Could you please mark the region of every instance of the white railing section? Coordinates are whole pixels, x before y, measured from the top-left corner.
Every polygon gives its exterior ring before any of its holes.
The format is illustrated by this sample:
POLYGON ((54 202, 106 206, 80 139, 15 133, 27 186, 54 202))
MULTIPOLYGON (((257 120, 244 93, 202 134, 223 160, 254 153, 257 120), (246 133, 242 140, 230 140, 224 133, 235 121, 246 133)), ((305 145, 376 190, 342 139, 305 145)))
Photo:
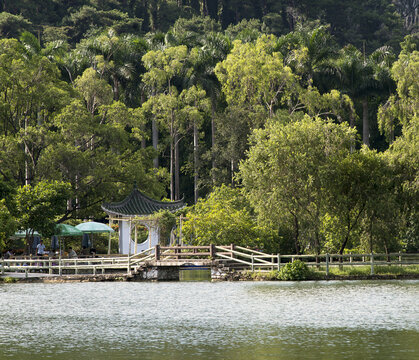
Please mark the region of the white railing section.
POLYGON ((329 275, 329 269, 333 266, 363 266, 367 265, 371 267, 371 274, 374 274, 374 267, 380 265, 419 265, 419 254, 399 253, 384 254, 380 253, 347 254, 292 255, 270 254, 255 250, 233 245, 225 246, 212 245, 206 246, 178 246, 166 247, 158 245, 132 255, 114 255, 80 258, 50 258, 18 257, 0 260, 0 275, 16 272, 23 272, 27 276, 29 272, 44 273, 51 275, 82 274, 103 274, 111 272, 115 272, 131 274, 146 264, 162 265, 165 261, 173 266, 180 266, 184 263, 188 263, 191 259, 200 260, 214 260, 214 266, 221 261, 243 268, 254 270, 280 270, 282 265, 299 259, 309 266, 324 267, 327 275, 329 275))

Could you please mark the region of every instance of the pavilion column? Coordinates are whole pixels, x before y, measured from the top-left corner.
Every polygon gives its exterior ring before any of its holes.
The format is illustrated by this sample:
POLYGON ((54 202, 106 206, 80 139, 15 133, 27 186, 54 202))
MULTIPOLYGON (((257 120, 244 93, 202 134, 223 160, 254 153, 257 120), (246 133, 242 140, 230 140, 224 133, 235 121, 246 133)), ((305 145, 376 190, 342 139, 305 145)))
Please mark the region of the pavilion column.
POLYGON ((181 245, 182 247, 183 243, 182 228, 182 215, 180 215, 179 222, 179 245, 181 245))
POLYGON ((149 242, 148 247, 150 250, 151 246, 151 226, 147 226, 148 234, 148 238, 149 242))
MULTIPOLYGON (((111 231, 109 231, 108 247, 108 255, 110 255, 111 251, 111 231)), ((113 221, 112 219, 109 219, 109 226, 112 227, 113 221)))
POLYGON ((132 242, 131 238, 132 222, 130 219, 129 224, 129 233, 128 240, 129 238, 128 252, 129 257, 131 254, 131 240, 132 242))
POLYGON ((138 253, 137 252, 137 244, 138 242, 137 225, 138 224, 134 223, 135 235, 135 243, 134 254, 138 253))

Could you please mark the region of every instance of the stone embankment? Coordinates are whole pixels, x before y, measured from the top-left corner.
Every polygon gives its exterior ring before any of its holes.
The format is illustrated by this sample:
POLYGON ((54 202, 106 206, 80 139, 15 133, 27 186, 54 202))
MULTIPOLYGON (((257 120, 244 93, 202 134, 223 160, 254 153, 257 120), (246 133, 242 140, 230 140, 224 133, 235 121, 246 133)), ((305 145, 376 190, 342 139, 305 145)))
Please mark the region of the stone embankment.
MULTIPOLYGON (((63 276, 34 273, 30 273, 27 278, 21 273, 11 274, 0 277, 0 282, 4 282, 9 283, 13 282, 26 283, 53 283, 76 282, 93 282, 126 281, 175 281, 179 280, 179 273, 172 268, 162 269, 151 268, 132 274, 123 273, 101 274, 94 274, 61 275, 63 276)), ((242 271, 227 271, 226 269, 214 268, 211 271, 211 281, 280 281, 269 273, 242 271)), ((316 277, 306 279, 306 281, 339 280, 412 280, 419 279, 419 274, 388 274, 376 275, 349 275, 345 276, 339 275, 317 275, 316 277)))

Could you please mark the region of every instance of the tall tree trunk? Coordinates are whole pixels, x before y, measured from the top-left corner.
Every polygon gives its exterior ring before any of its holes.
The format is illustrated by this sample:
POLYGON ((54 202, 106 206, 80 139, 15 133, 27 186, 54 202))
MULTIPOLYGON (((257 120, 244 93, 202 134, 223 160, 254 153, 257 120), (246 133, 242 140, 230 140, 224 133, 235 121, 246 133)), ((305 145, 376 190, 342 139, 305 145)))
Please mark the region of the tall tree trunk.
POLYGON ((234 161, 235 160, 231 159, 231 170, 230 168, 231 172, 231 185, 234 186, 234 161))
POLYGON ((299 255, 301 250, 300 251, 299 240, 299 224, 297 216, 294 215, 294 242, 296 254, 299 255))
POLYGON ((351 128, 354 128, 355 126, 355 117, 353 112, 351 110, 350 113, 349 120, 350 120, 349 124, 351 128))
POLYGON ((317 229, 315 232, 315 240, 316 258, 316 263, 319 263, 320 261, 319 257, 320 253, 320 237, 319 232, 317 229))
MULTIPOLYGON (((146 136, 145 138, 146 130, 146 126, 144 123, 142 126, 141 124, 141 129, 144 135, 141 140, 141 148, 144 149, 146 148, 146 136)), ((141 99, 140 97, 141 107, 145 101, 145 94, 143 90, 141 92, 141 99)))
POLYGON ((373 251, 373 235, 372 237, 373 221, 374 215, 373 213, 370 219, 369 234, 370 250, 371 254, 373 251))
MULTIPOLYGON (((349 124, 351 128, 354 128, 355 126, 355 114, 351 111, 350 110, 349 120, 349 124)), ((351 152, 352 154, 355 150, 355 141, 353 140, 352 139, 350 147, 351 152)))
MULTIPOLYGON (((343 242, 339 251, 339 254, 342 255, 347 244, 349 240, 349 236, 350 230, 348 230, 347 234, 346 234, 344 242, 343 242)), ((341 259, 342 261, 342 258, 341 259)))
POLYGON ((198 170, 199 166, 198 161, 198 131, 195 120, 193 126, 193 131, 194 159, 194 203, 196 204, 198 200, 199 195, 198 186, 199 177, 198 170))
POLYGON ((179 137, 177 133, 175 135, 175 150, 174 148, 175 154, 174 153, 175 159, 175 186, 175 200, 179 200, 180 196, 180 175, 179 177, 180 169, 179 150, 179 137))
POLYGON ((365 98, 362 102, 363 112, 363 144, 367 145, 368 147, 370 146, 369 135, 370 135, 369 130, 368 108, 368 100, 366 99, 365 98))
POLYGON ((215 148, 216 140, 216 134, 215 115, 215 106, 212 102, 212 106, 211 125, 211 135, 212 149, 211 153, 212 161, 212 181, 214 185, 216 181, 215 176, 216 161, 214 152, 215 148))
MULTIPOLYGON (((157 153, 158 149, 158 130, 157 123, 155 119, 153 119, 152 122, 152 143, 153 147, 156 151, 157 153)), ((153 164, 155 168, 157 168, 159 167, 159 163, 158 152, 156 156, 153 160, 153 164)))
POLYGON ((24 147, 25 153, 25 185, 30 185, 30 177, 29 158, 29 148, 27 144, 27 134, 28 120, 26 116, 24 121, 25 131, 24 130, 25 135, 24 147))
POLYGON ((206 17, 204 16, 208 16, 208 9, 207 0, 201 0, 201 16, 206 17))
POLYGON ((174 143, 173 138, 171 138, 170 143, 170 186, 170 198, 172 202, 174 199, 174 143))
POLYGON ((170 134, 170 198, 173 202, 174 198, 174 113, 172 109, 171 115, 170 134))

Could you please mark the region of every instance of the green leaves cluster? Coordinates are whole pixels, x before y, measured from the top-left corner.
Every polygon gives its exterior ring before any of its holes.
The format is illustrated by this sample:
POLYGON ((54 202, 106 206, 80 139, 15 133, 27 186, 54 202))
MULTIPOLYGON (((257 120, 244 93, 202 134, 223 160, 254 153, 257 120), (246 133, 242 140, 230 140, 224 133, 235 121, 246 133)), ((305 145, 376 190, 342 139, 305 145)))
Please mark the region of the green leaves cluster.
POLYGON ((407 38, 397 61, 395 54, 402 31, 401 20, 388 0, 380 2, 353 0, 340 4, 340 12, 329 1, 268 2, 262 7, 247 0, 240 6, 231 1, 76 1, 72 7, 50 0, 42 7, 31 1, 0 2, 0 33, 6 38, 0 39, 0 172, 3 182, 15 190, 3 196, 4 239, 10 233, 15 217, 26 226, 37 224, 48 232, 49 225, 38 218, 30 221, 25 216, 27 206, 16 212, 15 207, 27 203, 37 209, 36 198, 47 199, 53 196, 47 188, 36 190, 39 185, 52 184, 66 196, 66 205, 52 209, 46 218, 61 221, 72 218, 103 217, 100 206, 103 201, 121 200, 136 181, 142 191, 156 198, 169 194, 170 199, 180 199, 184 192, 188 202, 197 204, 188 212, 187 233, 197 243, 236 243, 260 248, 299 252, 343 251, 347 249, 386 250, 415 247, 417 231, 418 160, 417 156, 418 60, 414 37, 407 38), (34 24, 40 25, 37 36, 21 30, 31 30, 34 24), (362 132, 363 148, 357 141, 362 132))
POLYGON ((19 228, 22 230, 30 229, 35 230, 45 236, 51 236, 54 232, 54 228, 56 223, 57 217, 64 213, 70 193, 70 184, 56 181, 54 182, 48 182, 40 181, 36 186, 27 185, 19 188, 16 197, 16 202, 17 216, 19 219, 19 228))
POLYGON ((196 205, 187 213, 187 218, 183 226, 182 231, 186 240, 192 244, 197 245, 207 245, 211 244, 222 245, 233 243, 237 245, 261 248, 268 248, 272 242, 273 234, 266 228, 259 226, 247 200, 243 195, 241 190, 233 188, 224 185, 216 189, 205 199, 200 199, 196 205))
POLYGON ((277 279, 285 281, 297 281, 306 280, 310 278, 311 272, 307 265, 303 262, 299 260, 294 261, 286 264, 281 268, 277 274, 277 279))
POLYGON ((13 217, 5 203, 5 199, 1 199, 0 202, 0 252, 4 252, 7 249, 10 242, 10 238, 16 230, 18 226, 18 224, 15 217, 13 217))

